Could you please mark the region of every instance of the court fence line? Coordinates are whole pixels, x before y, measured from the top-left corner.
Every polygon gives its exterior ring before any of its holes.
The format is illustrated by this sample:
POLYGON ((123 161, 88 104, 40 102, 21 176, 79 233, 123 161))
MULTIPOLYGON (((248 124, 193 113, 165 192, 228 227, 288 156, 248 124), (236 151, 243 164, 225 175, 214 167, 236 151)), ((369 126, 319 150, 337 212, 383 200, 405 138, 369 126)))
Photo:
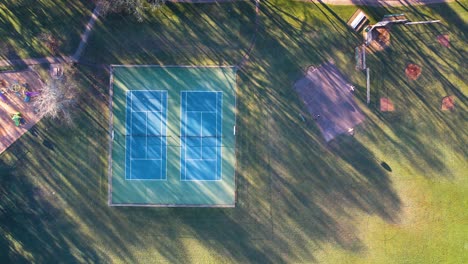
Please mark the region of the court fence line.
POLYGON ((114 138, 113 121, 113 69, 114 68, 110 67, 110 71, 109 92, 109 112, 110 110, 109 117, 109 141, 108 152, 109 150, 108 159, 108 205, 112 205, 112 168, 113 164, 112 155, 112 150, 114 138))
POLYGON ((149 67, 164 68, 237 68, 237 65, 161 65, 145 64, 141 65, 131 64, 113 64, 109 65, 112 67, 133 68, 145 68, 149 67))
MULTIPOLYGON (((113 145, 116 140, 114 137, 113 103, 114 97, 114 82, 115 68, 121 67, 124 68, 134 68, 155 67, 166 68, 170 67, 177 68, 233 68, 235 75, 235 85, 234 89, 235 91, 234 102, 235 106, 234 121, 234 130, 236 126, 237 112, 237 95, 238 87, 237 89, 238 79, 237 72, 240 68, 238 66, 230 65, 226 65, 222 66, 218 65, 198 66, 188 65, 117 65, 111 64, 109 67, 110 76, 109 87, 109 109, 110 113, 109 118, 109 153, 108 157, 109 161, 108 172, 108 205, 117 207, 120 206, 143 207, 190 207, 213 208, 232 208, 236 207, 237 199, 237 184, 236 169, 238 164, 237 159, 235 159, 234 178, 234 199, 233 204, 182 204, 162 203, 158 204, 134 202, 119 202, 113 203, 112 199, 112 179, 113 175, 112 165, 113 167, 112 153, 113 145)), ((177 138, 201 137, 208 138, 223 138, 223 135, 206 136, 194 135, 183 136, 179 135, 174 137, 177 138)), ((236 146, 233 147, 236 153, 237 151, 236 146)), ((175 136, 166 136, 167 139, 175 136)), ((133 136, 124 134, 123 136, 133 136)), ((226 147, 224 146, 217 146, 218 147, 226 147)), ((178 147, 182 147, 180 144, 178 147)))

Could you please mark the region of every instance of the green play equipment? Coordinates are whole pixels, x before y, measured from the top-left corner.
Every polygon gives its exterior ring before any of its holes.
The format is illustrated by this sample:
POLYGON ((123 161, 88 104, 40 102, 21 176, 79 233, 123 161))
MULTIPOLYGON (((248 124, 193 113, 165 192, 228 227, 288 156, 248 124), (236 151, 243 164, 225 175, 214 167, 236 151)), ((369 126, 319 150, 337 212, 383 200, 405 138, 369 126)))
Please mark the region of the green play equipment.
POLYGON ((13 114, 11 118, 14 122, 16 126, 20 126, 22 118, 22 117, 21 113, 17 112, 18 113, 13 114))

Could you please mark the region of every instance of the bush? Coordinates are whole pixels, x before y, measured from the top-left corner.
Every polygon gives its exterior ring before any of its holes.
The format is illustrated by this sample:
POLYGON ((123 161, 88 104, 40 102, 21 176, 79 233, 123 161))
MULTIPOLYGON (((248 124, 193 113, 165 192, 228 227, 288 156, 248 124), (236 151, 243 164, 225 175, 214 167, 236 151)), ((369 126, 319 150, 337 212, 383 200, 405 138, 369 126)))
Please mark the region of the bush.
POLYGON ((105 15, 109 13, 120 13, 125 12, 134 15, 139 22, 143 21, 145 11, 149 10, 153 11, 158 9, 165 4, 166 0, 96 0, 96 4, 99 8, 101 15, 105 15))
POLYGON ((42 41, 47 48, 51 54, 55 55, 58 54, 59 50, 60 44, 59 40, 53 36, 50 32, 42 32, 38 37, 40 41, 42 41))

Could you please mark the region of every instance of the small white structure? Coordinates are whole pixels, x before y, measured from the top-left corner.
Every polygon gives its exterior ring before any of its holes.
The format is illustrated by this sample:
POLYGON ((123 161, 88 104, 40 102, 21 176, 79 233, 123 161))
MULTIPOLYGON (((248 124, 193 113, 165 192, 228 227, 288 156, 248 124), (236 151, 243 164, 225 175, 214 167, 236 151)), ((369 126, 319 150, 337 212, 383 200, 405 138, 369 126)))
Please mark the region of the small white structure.
POLYGON ((366 23, 368 20, 367 16, 366 15, 361 9, 357 9, 356 11, 351 17, 348 21, 347 23, 351 28, 357 32, 359 32, 366 23))
POLYGON ((62 68, 61 64, 51 64, 50 67, 50 76, 54 79, 60 79, 63 75, 63 66, 62 68))

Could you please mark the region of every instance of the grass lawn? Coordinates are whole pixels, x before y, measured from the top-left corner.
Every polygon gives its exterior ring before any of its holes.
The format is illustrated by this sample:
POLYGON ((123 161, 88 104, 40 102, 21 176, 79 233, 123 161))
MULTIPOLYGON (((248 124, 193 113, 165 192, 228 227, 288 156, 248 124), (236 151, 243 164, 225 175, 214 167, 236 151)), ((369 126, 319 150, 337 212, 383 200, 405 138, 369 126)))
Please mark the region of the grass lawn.
POLYGON ((0 20, 2 25, 0 28, 0 59, 14 59, 35 58, 47 56, 62 55, 71 55, 78 46, 80 39, 80 34, 84 31, 85 25, 89 19, 92 11, 93 6, 90 1, 80 0, 76 1, 56 0, 8 0, 0 2, 0 20), (40 37, 41 33, 49 33, 57 39, 58 49, 57 54, 52 53, 45 43, 40 37))
MULTIPOLYGON (((467 263, 468 178, 463 176, 466 169, 466 129, 467 91, 466 49, 467 1, 403 9, 365 8, 377 20, 383 14, 405 12, 410 19, 443 19, 442 25, 392 28, 391 48, 384 52, 367 56, 372 76, 372 100, 369 108, 365 104, 365 74, 354 69, 354 47, 360 43, 360 38, 346 27, 346 21, 356 8, 287 1, 262 2, 257 40, 249 61, 238 73, 237 153, 237 207, 233 209, 181 208, 111 208, 107 206, 107 175, 108 117, 107 100, 108 72, 82 65, 77 76, 83 92, 74 127, 67 127, 45 119, 0 156, 0 259, 12 262, 55 262, 188 263, 285 263, 467 263), (291 86, 309 64, 317 65, 330 59, 356 84, 356 95, 368 119, 356 129, 355 137, 341 136, 327 145, 310 117, 303 123, 298 114, 304 109, 291 86), (418 81, 408 81, 403 72, 408 62, 420 64, 424 70, 418 81), (440 112, 440 99, 446 95, 455 95, 457 104, 454 112, 440 112), (380 96, 390 97, 395 103, 395 113, 380 113, 377 102, 380 96), (433 37, 434 32, 450 33, 451 49, 442 48, 433 37)), ((85 59, 98 63, 205 64, 237 64, 246 52, 255 30, 254 6, 248 2, 222 5, 196 5, 170 4, 142 25, 124 17, 112 16, 100 22, 85 52, 85 59)))
POLYGON ((220 5, 193 4, 185 5, 169 3, 163 8, 146 19, 143 23, 137 22, 134 18, 120 15, 111 15, 98 22, 88 44, 94 48, 86 49, 82 59, 94 62, 120 64, 172 64, 200 64, 198 63, 232 65, 238 63, 246 51, 253 35, 253 23, 255 16, 254 7, 248 3, 242 2, 240 3, 227 3, 220 5))

